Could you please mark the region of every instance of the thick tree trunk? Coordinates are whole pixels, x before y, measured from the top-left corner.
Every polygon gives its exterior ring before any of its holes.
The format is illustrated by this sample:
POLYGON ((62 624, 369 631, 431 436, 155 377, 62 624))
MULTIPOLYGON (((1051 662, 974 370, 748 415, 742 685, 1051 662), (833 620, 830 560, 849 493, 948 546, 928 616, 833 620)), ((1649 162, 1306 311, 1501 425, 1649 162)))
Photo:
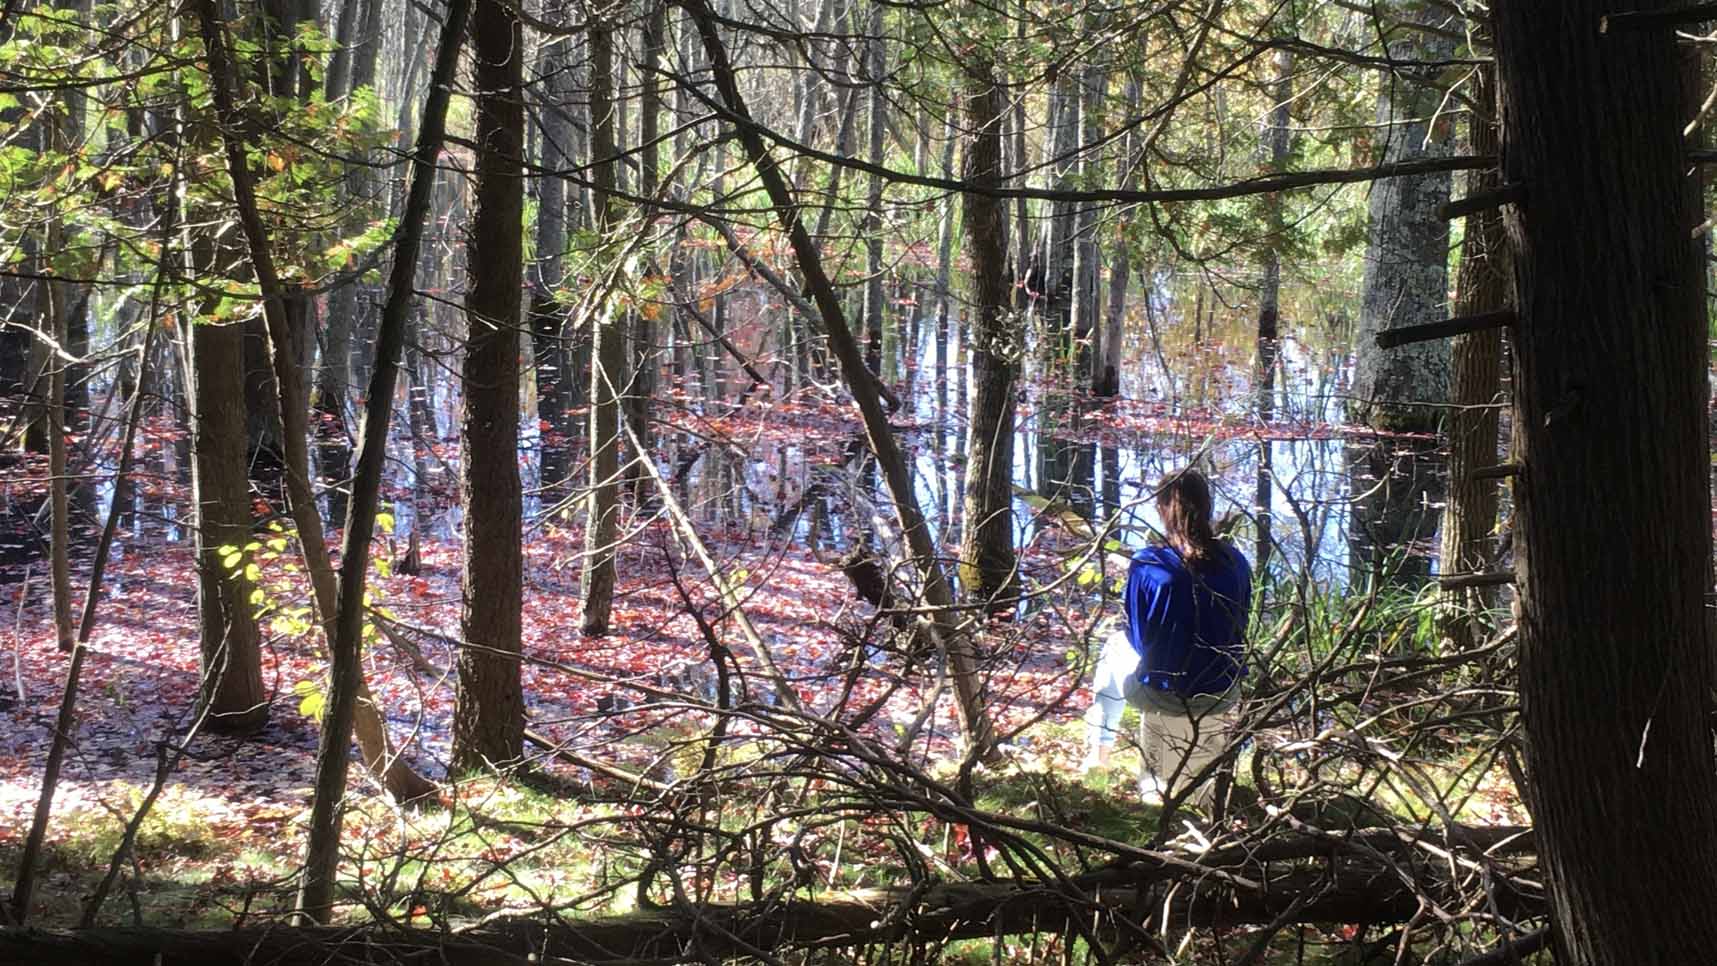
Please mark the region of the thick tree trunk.
MULTIPOLYGON (((1015 384, 1023 338, 1011 302, 1011 289, 1007 274, 1007 221, 1004 200, 974 192, 963 196, 963 217, 974 288, 972 375, 972 395, 966 451, 967 462, 960 572, 963 591, 970 600, 990 602, 995 611, 1010 611, 1018 588, 1017 561, 1015 556, 1012 476, 1015 426, 1015 384)), ((1000 187, 1006 97, 995 77, 993 65, 979 64, 971 70, 965 93, 969 140, 965 156, 964 180, 979 188, 1000 187)))
POLYGON ((244 409, 235 403, 242 398, 243 331, 241 325, 204 323, 190 326, 188 340, 193 459, 192 494, 196 524, 199 617, 201 704, 210 711, 210 729, 240 733, 256 730, 267 720, 268 706, 260 659, 260 635, 239 567, 227 562, 232 550, 250 543, 252 519, 245 465, 244 409))
MULTIPOLYGON (((1379 429, 1434 430, 1448 396, 1450 351, 1446 341, 1436 340, 1385 350, 1377 347, 1373 337, 1381 330, 1433 321, 1447 316, 1448 223, 1436 211, 1450 197, 1450 173, 1376 180, 1370 187, 1369 224, 1359 321, 1355 334, 1355 374, 1350 411, 1354 419, 1379 429)), ((1389 164, 1450 155, 1452 142, 1452 120, 1440 111, 1442 87, 1406 73, 1383 74, 1377 101, 1378 136, 1385 144, 1378 163, 1389 164)), ((1414 24, 1445 15, 1440 7, 1393 0, 1385 6, 1386 27, 1393 31, 1387 49, 1394 57, 1431 59, 1450 56, 1454 44, 1447 37, 1414 29, 1414 24)))
POLYGON ((522 32, 516 16, 501 0, 478 0, 473 9, 472 42, 477 97, 475 210, 467 249, 468 285, 465 305, 469 322, 463 373, 465 396, 462 430, 461 490, 465 506, 462 641, 458 659, 458 700, 454 719, 453 767, 464 772, 516 761, 523 753, 524 710, 520 668, 522 588, 522 501, 518 462, 523 184, 522 32))
POLYGON ((1575 966, 1703 962, 1717 944, 1717 787, 1710 730, 1712 658, 1708 597, 1712 586, 1706 306, 1701 248, 1689 235, 1698 222, 1697 179, 1689 179, 1681 127, 1688 116, 1675 37, 1669 29, 1600 33, 1600 19, 1620 6, 1606 0, 1523 0, 1495 6, 1503 178, 1527 185, 1528 201, 1503 210, 1514 270, 1514 413, 1524 470, 1515 482, 1520 620, 1520 689, 1545 885, 1553 897, 1559 961, 1575 966))
MULTIPOLYGON (((616 575, 616 543, 620 508, 619 463, 622 448, 620 395, 626 380, 626 330, 624 318, 605 304, 596 307, 590 388, 590 494, 587 501, 585 559, 581 589, 583 596, 582 633, 601 636, 609 631, 616 575)), ((613 94, 613 27, 600 19, 611 11, 594 12, 588 32, 591 55, 590 91, 592 184, 591 193, 597 231, 605 235, 613 226, 613 194, 616 187, 613 94)))
MULTIPOLYGON (((246 438, 247 475, 260 496, 275 510, 283 509, 286 498, 285 481, 285 456, 275 401, 279 394, 269 358, 269 337, 265 321, 257 316, 242 322, 241 366, 246 438)), ((294 332, 290 344, 296 344, 297 336, 294 332)))
MULTIPOLYGON (((1503 352, 1501 330, 1492 329, 1454 337, 1452 349, 1451 411, 1446 425, 1449 444, 1449 496, 1442 523, 1440 571, 1444 573, 1472 573, 1490 569, 1498 500, 1498 479, 1472 479, 1471 472, 1498 463, 1499 391, 1503 352)), ((1509 306, 1508 269, 1500 212, 1492 210, 1468 217, 1462 245, 1455 316, 1489 313, 1509 306)), ((1482 587, 1446 592, 1441 613, 1441 632, 1463 650, 1475 645, 1479 636, 1479 614, 1491 597, 1482 587)), ((1486 112, 1469 115, 1471 153, 1494 155, 1497 148, 1492 71, 1488 66, 1477 70, 1471 90, 1474 100, 1486 112)), ((1465 193, 1469 196, 1500 184, 1496 171, 1470 172, 1465 193)))

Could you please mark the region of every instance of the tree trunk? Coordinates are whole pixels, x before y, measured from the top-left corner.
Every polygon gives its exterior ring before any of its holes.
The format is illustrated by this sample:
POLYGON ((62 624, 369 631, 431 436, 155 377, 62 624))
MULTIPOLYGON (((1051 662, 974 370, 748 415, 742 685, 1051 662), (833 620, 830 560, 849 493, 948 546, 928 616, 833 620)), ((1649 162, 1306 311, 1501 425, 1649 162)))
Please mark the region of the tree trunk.
MULTIPOLYGON (((1498 480, 1470 478, 1472 471, 1498 463, 1499 392, 1502 358, 1501 330, 1489 329, 1453 338, 1451 409, 1447 424, 1449 447, 1449 496, 1442 523, 1440 572, 1469 573, 1489 570, 1493 557, 1492 533, 1498 510, 1498 480)), ((1490 210, 1468 217, 1462 245, 1455 316, 1476 315, 1508 307, 1508 272, 1500 212, 1490 210)), ((1478 644, 1480 611, 1488 605, 1490 595, 1479 587, 1446 592, 1441 613, 1441 631, 1459 650, 1478 644)), ((1496 118, 1489 111, 1495 104, 1495 86, 1489 66, 1476 70, 1471 90, 1474 101, 1486 112, 1469 114, 1471 154, 1495 155, 1497 148, 1496 118)), ((1498 186, 1499 180, 1496 170, 1471 172, 1467 180, 1467 196, 1498 186)))
MULTIPOLYGON (((1257 335, 1260 358, 1265 354, 1264 343, 1279 338, 1281 271, 1281 250, 1285 242, 1284 199, 1279 193, 1265 196, 1269 234, 1262 252, 1263 274, 1260 293, 1257 335)), ((1284 172, 1291 153, 1291 118, 1293 53, 1288 50, 1278 50, 1272 54, 1272 77, 1269 92, 1272 107, 1268 114, 1262 138, 1268 173, 1284 172)))
MULTIPOLYGON (((625 318, 612 310, 606 298, 596 308, 590 390, 590 494, 587 501, 585 565, 581 585, 583 597, 583 633, 594 636, 608 633, 616 578, 615 543, 618 532, 620 486, 618 481, 621 446, 619 394, 626 378, 625 318)), ((611 11, 594 12, 587 31, 591 55, 590 102, 591 121, 592 198, 597 232, 605 237, 612 228, 615 170, 612 26, 601 18, 611 11)))
MULTIPOLYGON (((949 380, 954 377, 949 364, 949 331, 952 296, 951 288, 956 212, 960 200, 951 192, 943 199, 938 231, 936 284, 935 385, 937 408, 935 439, 941 444, 946 427, 947 393, 949 380)), ((945 178, 955 178, 955 153, 959 139, 959 105, 955 102, 948 105, 944 131, 944 143, 939 174, 945 178)))
MULTIPOLYGON (((659 127, 662 99, 659 71, 665 42, 665 4, 651 0, 643 25, 639 130, 639 197, 654 199, 659 189, 660 163, 659 127)), ((657 359, 653 319, 660 314, 660 302, 653 301, 638 304, 631 314, 631 370, 628 386, 626 415, 632 432, 642 444, 638 457, 640 461, 651 457, 650 399, 656 390, 657 359)), ((633 493, 641 497, 650 490, 650 476, 635 465, 631 475, 633 493)), ((644 232, 655 233, 654 217, 646 217, 644 232)), ((646 215, 652 216, 656 206, 646 202, 646 215)))
MULTIPOLYGON (((1131 277, 1132 229, 1136 210, 1128 207, 1119 215, 1111 265, 1108 303, 1094 357, 1091 390, 1094 396, 1113 397, 1121 394, 1120 378, 1126 318, 1126 295, 1131 277)), ((1124 139, 1119 163, 1123 171, 1120 181, 1123 188, 1130 189, 1136 186, 1140 140, 1137 129, 1128 132, 1124 139)), ((1142 94, 1138 77, 1129 77, 1126 88, 1126 117, 1137 115, 1142 94)))
POLYGON ((473 9, 472 42, 477 98, 475 208, 467 250, 469 335, 464 359, 461 482, 465 508, 462 643, 458 659, 458 700, 454 719, 453 768, 466 772, 516 761, 523 753, 524 710, 520 668, 522 588, 522 501, 518 462, 519 400, 519 328, 521 313, 523 178, 522 32, 515 14, 501 0, 478 0, 473 9))
MULTIPOLYGON (((884 242, 882 221, 883 181, 880 174, 874 173, 868 178, 865 215, 862 232, 866 242, 866 280, 863 305, 863 324, 865 336, 865 359, 872 372, 880 376, 885 308, 884 301, 883 257, 884 242)), ((868 91, 868 143, 867 158, 871 165, 879 166, 883 164, 887 118, 884 82, 887 55, 884 46, 884 6, 872 0, 864 69, 868 91)))
MULTIPOLYGON (((1253 378, 1254 412, 1260 426, 1273 421, 1275 380, 1280 344, 1281 250, 1286 243, 1283 196, 1274 194, 1265 197, 1269 234, 1262 251, 1263 275, 1260 291, 1253 378)), ((1293 54, 1288 50, 1278 50, 1272 54, 1272 77, 1269 93, 1272 104, 1261 141, 1267 152, 1268 173, 1285 171, 1292 151, 1291 118, 1293 54)), ((1258 442, 1258 466, 1254 481, 1253 508, 1256 524, 1254 570, 1261 575, 1266 571, 1273 546, 1273 440, 1262 436, 1258 442)))
MULTIPOLYGON (((1074 214, 1072 248, 1071 320, 1076 362, 1075 376, 1087 385, 1095 385, 1101 356, 1095 343, 1100 337, 1101 317, 1099 291, 1101 276, 1101 253, 1097 230, 1097 208, 1087 202, 1078 206, 1074 214)), ((1082 150, 1079 167, 1085 186, 1091 186, 1100 167, 1097 144, 1102 137, 1101 111, 1108 85, 1108 72, 1102 65, 1094 62, 1086 65, 1079 75, 1080 138, 1083 145, 1094 145, 1082 150)), ((1087 22, 1095 33, 1099 18, 1088 15, 1087 22)))
MULTIPOLYGON (((65 393, 67 366, 63 360, 54 357, 50 362, 47 390, 47 419, 49 452, 50 564, 53 621, 59 650, 69 653, 73 646, 72 597, 70 573, 70 523, 65 393)), ((48 320, 55 346, 65 346, 66 308, 61 301, 69 295, 68 286, 56 281, 48 281, 48 320)), ((57 247, 59 231, 51 227, 48 235, 50 250, 57 247)))
MULTIPOLYGON (((960 939, 994 940, 1009 935, 1095 936, 1107 939, 1139 929, 1141 910, 1149 910, 1148 925, 1169 929, 1297 924, 1378 926, 1413 921, 1430 904, 1457 904, 1464 895, 1436 863, 1413 863, 1405 857, 1419 837, 1394 828, 1356 832, 1353 852, 1336 845, 1328 833, 1279 841, 1269 864, 1225 856, 1219 860, 1119 863, 1057 881, 1027 877, 829 893, 812 901, 674 905, 616 915, 587 918, 496 916, 457 932, 386 925, 292 928, 277 925, 220 930, 110 928, 73 931, 0 929, 0 956, 8 961, 120 966, 156 961, 163 966, 223 966, 240 961, 277 966, 322 966, 330 961, 385 964, 426 961, 461 966, 533 961, 626 964, 686 961, 692 949, 709 961, 737 960, 774 952, 790 963, 807 957, 791 951, 861 946, 899 951, 960 939), (1234 869, 1257 885, 1231 885, 1234 869)), ((1516 920, 1544 914, 1537 895, 1498 887, 1496 913, 1516 920)), ((1521 829, 1475 830, 1477 842, 1498 842, 1521 829)), ((1455 852, 1465 862, 1480 850, 1464 843, 1455 852)))
POLYGON ((1516 293, 1514 412, 1524 470, 1516 480, 1521 699, 1545 885, 1552 898, 1559 962, 1580 966, 1700 962, 1717 944, 1717 789, 1710 729, 1712 656, 1707 598, 1712 586, 1706 307, 1701 247, 1689 235, 1698 222, 1697 179, 1688 179, 1681 127, 1688 116, 1674 34, 1666 28, 1601 34, 1597 26, 1617 5, 1603 0, 1522 0, 1495 6, 1503 178, 1527 185, 1528 201, 1503 209, 1516 293))
MULTIPOLYGON (((536 254, 531 290, 530 316, 540 438, 540 483, 546 501, 558 502, 570 493, 569 435, 569 354, 566 347, 565 312, 555 295, 564 282, 564 250, 566 246, 566 182, 562 176, 552 175, 539 179, 536 254)), ((544 167, 555 171, 570 168, 575 160, 569 151, 574 129, 567 102, 572 92, 563 44, 540 44, 537 65, 543 100, 539 110, 542 133, 540 158, 544 167)))
MULTIPOLYGON (((342 377, 350 376, 348 384, 367 385, 374 362, 379 299, 375 285, 360 278, 342 289, 350 293, 350 316, 341 322, 347 331, 333 334, 343 338, 343 345, 330 346, 331 351, 346 351, 349 360, 339 372, 342 377)), ((367 0, 352 57, 350 91, 377 87, 377 67, 384 42, 382 13, 384 0, 367 0)), ((354 169, 347 180, 348 190, 361 197, 378 218, 389 206, 371 171, 360 166, 354 169)), ((424 59, 420 52, 426 49, 420 45, 405 53, 414 62, 424 59)), ((339 456, 350 461, 349 444, 342 432, 340 443, 344 448, 339 456)), ((334 514, 334 519, 344 519, 345 511, 342 505, 334 514)))
MULTIPOLYGON (((1007 220, 1004 200, 974 192, 963 195, 963 216, 974 289, 972 320, 972 395, 966 451, 967 472, 959 572, 963 589, 969 599, 989 602, 993 611, 1010 612, 1019 586, 1015 553, 1012 479, 1017 368, 1023 340, 1011 302, 1011 289, 1007 274, 1007 220)), ((972 69, 964 91, 970 138, 965 154, 964 181, 982 189, 1001 186, 1005 93, 995 78, 993 65, 981 62, 972 69)))
POLYGON ((192 500, 195 509, 198 581, 201 705, 210 711, 209 728, 241 734, 259 729, 267 719, 268 697, 262 675, 259 634, 247 588, 240 576, 244 565, 228 563, 232 551, 251 542, 252 518, 246 472, 242 369, 244 332, 240 324, 199 323, 189 326, 188 340, 193 459, 192 500))
MULTIPOLYGON (((1070 346, 1071 300, 1076 209, 1072 201, 1049 202, 1049 225, 1041 240, 1041 254, 1037 267, 1041 274, 1034 288, 1043 298, 1044 352, 1046 358, 1066 360, 1070 346)), ((1080 86, 1077 73, 1070 68, 1055 80, 1048 99, 1049 107, 1046 172, 1054 189, 1064 191, 1074 190, 1079 142, 1080 86)))
MULTIPOLYGON (((366 4, 365 0, 340 0, 333 35, 334 47, 325 72, 325 99, 331 104, 348 95, 352 89, 350 81, 351 73, 352 48, 355 41, 359 23, 363 17, 366 4)), ((382 0, 370 0, 378 5, 382 0)))
MULTIPOLYGON (((1450 173, 1376 180, 1371 186, 1368 235, 1359 321, 1355 334, 1355 371, 1350 413, 1355 420, 1380 429, 1429 431, 1435 429, 1448 396, 1450 351, 1446 341, 1435 340, 1385 350, 1377 347, 1373 337, 1380 330, 1438 320, 1447 316, 1448 225, 1436 211, 1450 197, 1450 173)), ((1453 121, 1440 111, 1442 88, 1404 73, 1383 74, 1375 112, 1384 146, 1378 161, 1387 164, 1450 155, 1453 121)), ((1427 18, 1445 16, 1440 8, 1397 0, 1385 5, 1386 27, 1393 31, 1386 48, 1393 57, 1434 59, 1452 55, 1453 43, 1447 37, 1413 29, 1427 18)))

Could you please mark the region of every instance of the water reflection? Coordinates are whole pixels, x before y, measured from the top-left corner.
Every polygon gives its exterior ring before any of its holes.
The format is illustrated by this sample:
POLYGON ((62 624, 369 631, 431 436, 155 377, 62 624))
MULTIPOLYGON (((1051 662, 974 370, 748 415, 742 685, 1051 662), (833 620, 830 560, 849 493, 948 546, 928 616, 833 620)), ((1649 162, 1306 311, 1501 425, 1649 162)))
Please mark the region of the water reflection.
MULTIPOLYGON (((1341 401, 1348 378, 1344 292, 1336 285, 1284 293, 1283 338, 1255 356, 1254 311, 1240 291, 1213 297, 1207 286, 1159 272, 1150 298, 1136 297, 1125 328, 1121 400, 1097 399, 1073 387, 1078 383, 1028 344, 1020 393, 1014 463, 1017 546, 1028 546, 1051 522, 1039 513, 1045 499, 1093 520, 1119 516, 1131 543, 1143 542, 1159 525, 1142 488, 1196 458, 1213 475, 1223 507, 1241 514, 1234 532, 1261 565, 1339 585, 1381 574, 1421 580, 1435 571, 1435 534, 1445 490, 1441 455, 1432 439, 1384 440, 1351 432, 1341 424, 1341 401)), ((773 415, 758 415, 762 427, 723 441, 692 432, 667 443, 667 460, 702 525, 759 532, 832 550, 873 529, 870 518, 890 519, 887 495, 850 439, 806 441, 769 428, 773 415)), ((894 419, 916 468, 916 497, 946 547, 957 543, 964 481, 965 414, 969 378, 958 313, 940 326, 932 304, 923 319, 890 318, 902 337, 888 342, 884 371, 912 374, 900 387, 905 407, 894 419)), ((689 385, 681 395, 689 412, 662 417, 720 420, 734 409, 689 385)), ((743 345, 765 345, 765 323, 745 324, 729 313, 730 336, 743 345)), ((740 377, 732 359, 709 352, 703 360, 717 384, 740 377)))
MULTIPOLYGON (((1095 399, 1070 375, 1028 343, 1019 392, 1014 468, 1018 546, 1029 546, 1051 524, 1033 507, 1048 499, 1092 520, 1119 517, 1131 542, 1143 542, 1157 524, 1142 487, 1196 458, 1212 473, 1222 507, 1242 513, 1235 535, 1263 567, 1338 584, 1385 574, 1420 581, 1435 571, 1435 534, 1444 497, 1443 465, 1434 440, 1357 438, 1341 425, 1341 401, 1348 379, 1346 309, 1355 293, 1339 281, 1283 287, 1281 340, 1257 353, 1251 295, 1238 285, 1214 294, 1207 278, 1148 272, 1150 291, 1132 296, 1124 316, 1120 398, 1095 399)), ((666 328, 654 406, 660 467, 700 527, 840 552, 892 520, 886 489, 878 485, 850 407, 822 405, 818 391, 786 392, 814 378, 770 292, 739 285, 716 298, 706 314, 776 385, 733 396, 753 381, 727 351, 681 318, 666 328)), ((883 371, 894 375, 903 406, 892 418, 915 469, 916 496, 944 547, 957 544, 965 480, 966 414, 971 378, 958 299, 943 318, 936 299, 892 299, 883 371)), ((385 494, 400 533, 456 541, 461 517, 455 492, 459 392, 445 365, 427 365, 414 351, 394 425, 385 494)), ((124 533, 132 539, 181 539, 183 440, 146 450, 124 533)), ((554 475, 582 475, 581 433, 563 436, 526 417, 520 438, 527 518, 552 521, 558 509, 554 475)), ((0 547, 18 561, 40 550, 0 547)), ((28 516, 29 507, 13 502, 7 513, 28 516)))

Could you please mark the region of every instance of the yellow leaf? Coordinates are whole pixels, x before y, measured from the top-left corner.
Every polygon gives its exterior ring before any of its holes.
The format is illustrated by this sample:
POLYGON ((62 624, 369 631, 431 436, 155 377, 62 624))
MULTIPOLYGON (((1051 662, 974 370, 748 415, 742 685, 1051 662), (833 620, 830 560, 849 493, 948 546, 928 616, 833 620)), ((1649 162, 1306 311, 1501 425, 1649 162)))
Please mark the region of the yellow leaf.
POLYGON ((270 168, 277 173, 283 171, 286 165, 286 159, 279 154, 274 152, 270 152, 267 157, 267 163, 270 168))

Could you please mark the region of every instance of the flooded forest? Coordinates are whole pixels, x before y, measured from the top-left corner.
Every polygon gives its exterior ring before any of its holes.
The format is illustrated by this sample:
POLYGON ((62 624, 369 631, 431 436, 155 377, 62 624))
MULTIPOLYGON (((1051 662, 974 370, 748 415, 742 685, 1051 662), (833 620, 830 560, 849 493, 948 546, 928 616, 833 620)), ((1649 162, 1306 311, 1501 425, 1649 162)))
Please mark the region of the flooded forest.
POLYGON ((0 963, 1160 963, 1474 966, 1701 962, 1717 947, 1717 785, 1707 188, 1717 8, 1592 0, 1171 0, 1142 4, 1026 0, 8 0, 0 12, 0 893, 0 963), (1176 640, 1230 663, 1232 680, 1205 691, 1160 664, 1176 640), (1242 590, 1217 592, 1213 559, 1235 562, 1242 590))

